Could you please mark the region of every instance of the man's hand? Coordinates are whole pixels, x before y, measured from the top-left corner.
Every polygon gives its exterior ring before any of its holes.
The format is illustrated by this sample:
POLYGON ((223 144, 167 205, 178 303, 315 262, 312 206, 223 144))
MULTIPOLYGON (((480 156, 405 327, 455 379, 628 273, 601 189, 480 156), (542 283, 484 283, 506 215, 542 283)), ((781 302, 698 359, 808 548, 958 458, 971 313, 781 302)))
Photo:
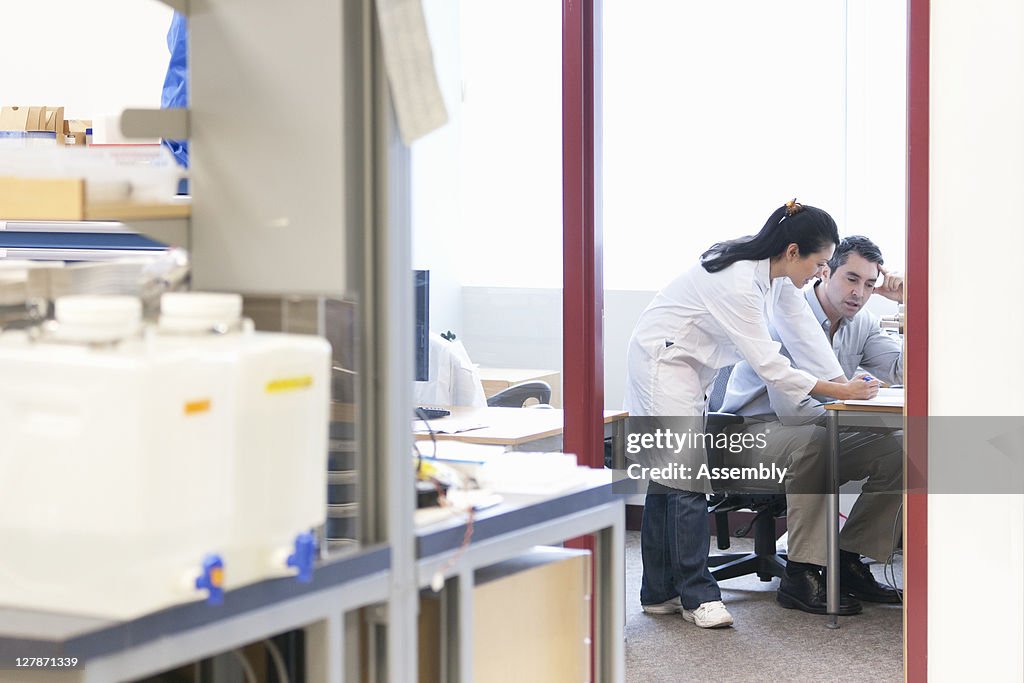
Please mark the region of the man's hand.
POLYGON ((883 278, 883 282, 875 288, 873 292, 898 303, 904 303, 904 279, 902 275, 891 273, 881 266, 878 267, 883 278))
POLYGON ((843 400, 869 400, 873 398, 877 395, 880 384, 878 380, 864 373, 859 373, 846 385, 848 394, 843 400))

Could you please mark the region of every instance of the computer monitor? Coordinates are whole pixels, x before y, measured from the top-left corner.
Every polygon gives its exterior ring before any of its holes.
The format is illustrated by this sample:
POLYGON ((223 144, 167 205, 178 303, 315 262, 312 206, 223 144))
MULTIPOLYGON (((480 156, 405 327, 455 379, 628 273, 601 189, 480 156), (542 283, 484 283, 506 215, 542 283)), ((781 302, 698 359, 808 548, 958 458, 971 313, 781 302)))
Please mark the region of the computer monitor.
POLYGON ((429 270, 414 270, 415 341, 415 369, 414 380, 419 381, 428 381, 429 377, 429 270))

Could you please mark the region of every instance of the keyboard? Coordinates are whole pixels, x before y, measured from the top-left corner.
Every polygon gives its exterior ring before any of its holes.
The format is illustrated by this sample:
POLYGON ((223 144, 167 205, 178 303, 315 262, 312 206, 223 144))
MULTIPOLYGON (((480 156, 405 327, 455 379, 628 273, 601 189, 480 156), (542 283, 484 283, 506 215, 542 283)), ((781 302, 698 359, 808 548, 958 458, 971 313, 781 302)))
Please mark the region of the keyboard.
POLYGON ((431 420, 441 418, 450 415, 450 411, 442 408, 419 407, 414 410, 414 418, 431 420))

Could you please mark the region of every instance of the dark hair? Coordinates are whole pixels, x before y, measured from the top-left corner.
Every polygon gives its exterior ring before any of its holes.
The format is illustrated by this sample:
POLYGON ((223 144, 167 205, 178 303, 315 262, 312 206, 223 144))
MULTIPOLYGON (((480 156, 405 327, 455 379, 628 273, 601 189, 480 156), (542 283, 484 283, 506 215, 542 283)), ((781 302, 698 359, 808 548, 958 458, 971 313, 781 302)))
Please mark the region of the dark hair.
POLYGON ((830 271, 834 273, 837 269, 846 263, 851 252, 856 253, 866 260, 881 266, 884 262, 879 247, 866 237, 858 235, 844 237, 839 244, 828 264, 830 271))
POLYGON ((828 213, 816 207, 798 204, 794 201, 776 209, 759 232, 755 235, 717 243, 701 255, 701 264, 707 272, 716 273, 741 260, 761 260, 782 254, 789 244, 796 243, 800 254, 805 256, 820 250, 830 243, 838 246, 839 238, 836 223, 828 213))

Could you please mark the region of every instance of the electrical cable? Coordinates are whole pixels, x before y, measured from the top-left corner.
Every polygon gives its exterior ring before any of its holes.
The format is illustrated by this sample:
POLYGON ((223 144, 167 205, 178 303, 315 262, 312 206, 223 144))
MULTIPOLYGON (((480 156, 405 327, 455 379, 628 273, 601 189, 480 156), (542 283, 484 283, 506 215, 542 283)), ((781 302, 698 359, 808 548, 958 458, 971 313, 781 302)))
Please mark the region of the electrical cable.
POLYGON ((269 638, 262 641, 273 661, 279 683, 290 683, 283 657, 277 645, 269 638))
POLYGON ((247 658, 238 648, 231 651, 243 669, 247 683, 258 683, 255 672, 247 658))
MULTIPOLYGON (((462 541, 453 556, 440 568, 435 573, 431 585, 435 592, 439 592, 443 587, 444 575, 458 560, 468 546, 474 530, 474 509, 471 505, 466 511, 467 515, 466 529, 462 541)), ((423 408, 418 407, 414 410, 427 427, 432 441, 434 457, 437 457, 437 443, 436 434, 431 425, 423 408)), ((453 507, 443 494, 441 483, 434 477, 433 481, 438 490, 439 502, 442 506, 453 507)), ((417 473, 422 469, 422 453, 414 441, 414 448, 418 454, 417 473)))
MULTIPOLYGON (((431 440, 433 448, 433 455, 436 459, 438 455, 436 434, 432 427, 425 411, 420 407, 416 407, 415 412, 427 427, 431 440)), ((417 473, 421 472, 423 457, 414 437, 413 446, 417 454, 417 473)))
POLYGON ((896 586, 896 579, 894 563, 896 553, 897 533, 900 525, 901 515, 903 505, 902 500, 896 514, 893 526, 892 541, 892 549, 888 558, 883 566, 883 576, 888 586, 896 592, 900 599, 901 605, 903 602, 903 597, 902 590, 896 586), (890 582, 890 572, 892 577, 890 582))
POLYGON ((467 510, 467 518, 466 527, 462 541, 454 554, 449 558, 447 562, 435 572, 431 585, 432 589, 438 593, 443 587, 445 573, 452 568, 462 555, 468 546, 474 530, 474 508, 470 506, 467 510))

